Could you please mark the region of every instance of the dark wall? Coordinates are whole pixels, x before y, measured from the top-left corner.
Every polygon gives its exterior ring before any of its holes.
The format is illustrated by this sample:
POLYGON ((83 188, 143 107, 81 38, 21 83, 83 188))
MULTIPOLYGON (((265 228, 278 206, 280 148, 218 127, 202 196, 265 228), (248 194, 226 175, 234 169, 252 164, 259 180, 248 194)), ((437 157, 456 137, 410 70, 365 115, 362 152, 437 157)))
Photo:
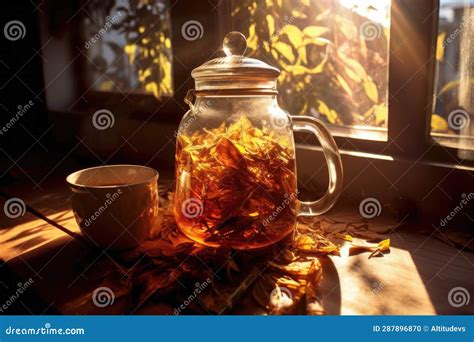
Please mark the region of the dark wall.
POLYGON ((17 0, 15 1, 2 1, 1 6, 2 15, 0 19, 0 144, 0 158, 5 159, 14 158, 23 153, 25 149, 35 144, 37 139, 44 133, 47 127, 43 87, 42 62, 40 51, 40 45, 37 10, 35 1, 25 0, 17 0))

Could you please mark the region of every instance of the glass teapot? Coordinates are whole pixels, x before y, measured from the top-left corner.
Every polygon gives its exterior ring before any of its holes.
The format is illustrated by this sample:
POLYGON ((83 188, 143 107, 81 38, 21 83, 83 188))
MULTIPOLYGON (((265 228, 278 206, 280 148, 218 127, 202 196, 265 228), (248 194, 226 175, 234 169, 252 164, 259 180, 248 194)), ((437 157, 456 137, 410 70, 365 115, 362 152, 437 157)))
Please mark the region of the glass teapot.
POLYGON ((196 89, 189 91, 185 99, 190 108, 181 121, 177 134, 176 167, 176 185, 173 211, 179 229, 192 240, 208 246, 241 249, 260 248, 274 243, 288 236, 294 230, 297 216, 314 216, 328 211, 336 201, 341 191, 343 174, 341 161, 337 146, 328 130, 320 120, 305 116, 290 116, 278 106, 276 84, 279 70, 259 60, 243 56, 247 46, 245 36, 238 32, 231 32, 224 39, 223 48, 226 56, 208 61, 192 71, 196 89), (315 133, 322 146, 329 169, 329 186, 324 196, 313 202, 298 201, 295 155, 294 130, 315 133))

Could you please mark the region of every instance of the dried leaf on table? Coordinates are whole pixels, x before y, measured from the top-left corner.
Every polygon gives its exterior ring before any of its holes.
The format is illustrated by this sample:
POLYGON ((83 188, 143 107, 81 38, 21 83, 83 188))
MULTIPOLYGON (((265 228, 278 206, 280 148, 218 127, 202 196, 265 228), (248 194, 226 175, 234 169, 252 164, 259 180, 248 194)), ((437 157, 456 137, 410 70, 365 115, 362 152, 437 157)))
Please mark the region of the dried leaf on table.
POLYGON ((352 255, 357 254, 363 252, 370 252, 369 259, 375 256, 383 255, 384 252, 388 252, 390 248, 390 239, 385 239, 379 243, 375 246, 366 245, 351 243, 350 245, 349 254, 352 255))

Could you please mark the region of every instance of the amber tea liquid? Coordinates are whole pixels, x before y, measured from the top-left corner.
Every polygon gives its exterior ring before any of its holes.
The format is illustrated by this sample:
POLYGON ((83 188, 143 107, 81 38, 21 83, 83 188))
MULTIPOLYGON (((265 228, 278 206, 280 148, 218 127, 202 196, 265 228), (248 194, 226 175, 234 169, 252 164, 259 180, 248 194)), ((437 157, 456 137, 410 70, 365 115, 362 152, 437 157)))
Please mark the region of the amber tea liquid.
POLYGON ((227 127, 223 126, 210 131, 195 133, 190 136, 181 135, 178 139, 176 158, 176 179, 177 183, 174 204, 174 214, 179 227, 185 235, 198 242, 207 245, 246 249, 263 247, 274 243, 284 238, 291 233, 295 225, 297 208, 296 180, 296 170, 292 142, 287 139, 280 138, 272 132, 265 132, 253 127, 244 116, 240 121, 227 127))

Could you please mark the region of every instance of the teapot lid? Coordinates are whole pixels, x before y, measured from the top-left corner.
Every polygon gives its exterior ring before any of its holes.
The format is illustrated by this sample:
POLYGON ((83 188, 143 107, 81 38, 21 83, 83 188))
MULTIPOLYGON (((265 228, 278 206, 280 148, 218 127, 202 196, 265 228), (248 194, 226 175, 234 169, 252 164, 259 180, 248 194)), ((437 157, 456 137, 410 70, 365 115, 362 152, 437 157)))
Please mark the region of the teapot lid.
POLYGON ((223 42, 223 49, 226 56, 213 59, 194 69, 191 74, 196 83, 196 90, 240 89, 276 89, 276 79, 280 74, 280 70, 260 60, 243 56, 247 48, 247 41, 244 35, 239 32, 234 31, 227 34, 223 42))

